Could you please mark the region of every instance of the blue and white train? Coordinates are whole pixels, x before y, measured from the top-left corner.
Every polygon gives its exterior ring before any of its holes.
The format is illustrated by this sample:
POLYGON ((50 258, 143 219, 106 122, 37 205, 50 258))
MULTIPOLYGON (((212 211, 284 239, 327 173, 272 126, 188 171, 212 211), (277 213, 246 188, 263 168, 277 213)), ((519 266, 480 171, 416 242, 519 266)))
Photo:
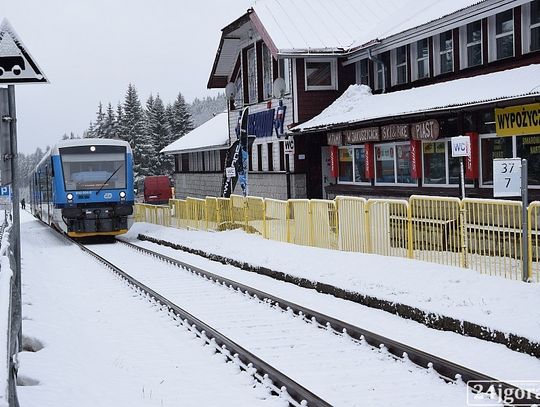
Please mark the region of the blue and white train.
POLYGON ((62 141, 49 150, 31 174, 30 191, 30 202, 32 214, 74 238, 93 236, 113 236, 127 232, 133 222, 134 189, 132 152, 129 143, 120 140, 87 138, 62 141))

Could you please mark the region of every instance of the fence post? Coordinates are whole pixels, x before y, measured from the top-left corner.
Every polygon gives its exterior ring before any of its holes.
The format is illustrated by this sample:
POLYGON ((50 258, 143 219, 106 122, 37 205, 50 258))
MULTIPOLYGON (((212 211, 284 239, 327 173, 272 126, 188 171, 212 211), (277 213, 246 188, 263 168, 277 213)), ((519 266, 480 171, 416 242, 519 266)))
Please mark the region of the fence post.
MULTIPOLYGON (((407 210, 407 226, 408 230, 407 255, 409 259, 414 259, 414 244, 413 235, 412 214, 412 206, 410 201, 409 199, 407 210)), ((414 200, 413 203, 414 205, 414 200)))
POLYGON ((467 244, 466 215, 465 203, 462 199, 460 202, 460 215, 459 219, 460 223, 460 236, 461 240, 460 261, 460 267, 466 268, 468 267, 467 262, 467 254, 468 248, 467 244))
POLYGON ((522 158, 521 163, 521 182, 522 204, 522 281, 526 282, 528 281, 529 273, 528 268, 529 264, 528 257, 529 259, 528 227, 528 216, 527 212, 528 200, 528 179, 527 160, 522 158))

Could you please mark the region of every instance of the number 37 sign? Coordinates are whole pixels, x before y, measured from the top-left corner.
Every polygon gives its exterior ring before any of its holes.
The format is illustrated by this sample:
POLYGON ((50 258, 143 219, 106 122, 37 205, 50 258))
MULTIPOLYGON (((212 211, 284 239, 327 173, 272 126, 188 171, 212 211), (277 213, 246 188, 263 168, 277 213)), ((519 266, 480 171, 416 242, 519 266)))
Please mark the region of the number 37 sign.
POLYGON ((508 197, 521 196, 521 158, 514 158, 510 159, 493 159, 493 173, 494 193, 494 197, 508 197))

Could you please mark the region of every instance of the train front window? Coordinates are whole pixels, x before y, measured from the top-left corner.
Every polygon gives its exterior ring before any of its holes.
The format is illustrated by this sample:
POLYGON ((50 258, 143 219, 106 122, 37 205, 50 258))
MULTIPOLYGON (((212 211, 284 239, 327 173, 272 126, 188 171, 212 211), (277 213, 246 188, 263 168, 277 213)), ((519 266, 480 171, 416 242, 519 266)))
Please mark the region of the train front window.
POLYGON ((119 146, 110 146, 96 145, 91 147, 89 146, 67 147, 60 149, 60 153, 66 191, 73 190, 126 189, 126 151, 125 147, 119 146))

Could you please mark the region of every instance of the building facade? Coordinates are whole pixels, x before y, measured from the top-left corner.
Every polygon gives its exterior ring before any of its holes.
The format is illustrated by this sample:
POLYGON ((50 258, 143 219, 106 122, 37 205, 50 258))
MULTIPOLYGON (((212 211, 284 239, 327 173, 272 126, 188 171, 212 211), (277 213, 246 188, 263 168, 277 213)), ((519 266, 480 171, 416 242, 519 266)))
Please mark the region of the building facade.
POLYGON ((198 184, 197 196, 215 195, 215 185, 220 185, 224 168, 225 148, 238 137, 240 113, 245 106, 249 107, 249 133, 255 140, 249 152, 249 194, 271 198, 332 198, 338 195, 405 197, 415 194, 459 196, 459 159, 452 157, 450 139, 455 136, 468 135, 472 143, 472 153, 466 164, 467 196, 492 197, 492 161, 496 158, 521 157, 529 160, 530 197, 536 199, 540 190, 540 130, 531 125, 525 130, 509 119, 526 110, 533 119, 538 99, 537 66, 540 62, 540 0, 462 0, 458 2, 434 1, 428 7, 412 0, 383 4, 373 0, 363 0, 361 9, 344 0, 330 0, 324 4, 316 2, 306 9, 305 2, 292 0, 286 9, 273 0, 259 0, 251 9, 224 28, 207 87, 224 89, 229 99, 226 144, 213 152, 207 149, 177 151, 177 193, 190 190, 190 183, 198 184), (504 137, 497 133, 497 120, 509 125, 504 137), (213 184, 208 190, 199 186, 213 184))

